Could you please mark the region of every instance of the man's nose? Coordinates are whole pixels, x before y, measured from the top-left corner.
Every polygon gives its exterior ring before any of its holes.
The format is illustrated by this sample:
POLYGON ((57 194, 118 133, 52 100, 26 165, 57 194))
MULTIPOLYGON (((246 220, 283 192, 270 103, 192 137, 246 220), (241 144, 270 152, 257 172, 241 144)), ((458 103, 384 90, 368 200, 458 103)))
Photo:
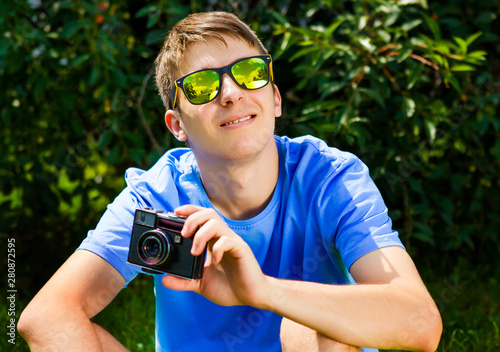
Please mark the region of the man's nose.
POLYGON ((235 81, 231 77, 230 75, 226 73, 222 77, 221 82, 220 101, 221 105, 226 106, 231 103, 235 103, 243 99, 244 95, 243 89, 237 85, 235 81))

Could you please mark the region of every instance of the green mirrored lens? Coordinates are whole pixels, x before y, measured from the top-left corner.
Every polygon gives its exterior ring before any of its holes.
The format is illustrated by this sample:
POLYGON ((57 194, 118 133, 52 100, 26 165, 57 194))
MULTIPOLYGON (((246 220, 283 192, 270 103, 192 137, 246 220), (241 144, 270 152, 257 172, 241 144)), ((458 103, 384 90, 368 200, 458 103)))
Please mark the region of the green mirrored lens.
POLYGON ((266 63, 263 59, 259 58, 250 58, 239 62, 233 65, 231 72, 238 84, 245 88, 250 90, 262 88, 264 86, 269 82, 269 77, 268 68, 266 63))
POLYGON ((201 104, 206 103, 215 98, 219 90, 219 78, 217 72, 211 70, 207 70, 194 73, 185 78, 183 82, 183 89, 187 98, 191 103, 196 104, 201 104))

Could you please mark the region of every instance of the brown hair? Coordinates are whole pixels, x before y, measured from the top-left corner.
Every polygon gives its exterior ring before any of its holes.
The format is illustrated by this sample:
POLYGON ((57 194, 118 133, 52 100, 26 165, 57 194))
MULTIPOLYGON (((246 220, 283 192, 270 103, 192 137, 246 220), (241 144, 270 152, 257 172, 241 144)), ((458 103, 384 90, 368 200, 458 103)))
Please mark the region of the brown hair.
POLYGON ((166 39, 160 52, 155 62, 156 66, 156 83, 161 97, 166 108, 171 110, 171 104, 170 102, 175 80, 178 78, 179 66, 188 47, 193 44, 205 41, 210 38, 217 39, 227 45, 223 35, 234 36, 248 43, 251 47, 256 48, 263 54, 267 54, 267 51, 261 42, 251 28, 234 15, 226 12, 206 12, 192 14, 180 21, 174 26, 166 39))

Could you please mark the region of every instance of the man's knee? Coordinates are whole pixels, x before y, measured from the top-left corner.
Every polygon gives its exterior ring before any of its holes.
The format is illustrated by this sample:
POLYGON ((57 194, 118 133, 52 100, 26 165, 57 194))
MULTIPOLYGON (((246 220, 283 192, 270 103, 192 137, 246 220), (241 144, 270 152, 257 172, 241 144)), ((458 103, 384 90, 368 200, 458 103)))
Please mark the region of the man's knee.
POLYGON ((281 343, 283 352, 301 352, 305 351, 312 352, 351 352, 355 351, 360 352, 359 348, 341 343, 331 339, 321 334, 316 331, 285 318, 283 318, 281 326, 280 335, 281 343))

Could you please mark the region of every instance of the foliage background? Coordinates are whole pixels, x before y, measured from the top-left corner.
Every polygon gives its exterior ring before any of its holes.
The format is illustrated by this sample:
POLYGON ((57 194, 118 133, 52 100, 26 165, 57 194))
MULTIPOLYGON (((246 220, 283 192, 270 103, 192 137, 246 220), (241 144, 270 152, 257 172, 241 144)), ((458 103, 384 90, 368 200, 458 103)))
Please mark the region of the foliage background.
MULTIPOLYGON (((275 78, 284 99, 284 116, 278 120, 277 133, 295 136, 307 133, 323 138, 331 145, 357 154, 367 164, 388 205, 394 225, 416 262, 436 274, 428 278, 439 300, 447 283, 457 279, 455 266, 481 268, 477 279, 486 283, 485 290, 499 292, 493 271, 498 265, 500 214, 499 174, 500 148, 499 131, 500 71, 500 1, 451 0, 428 3, 424 0, 211 1, 153 1, 17 0, 0 4, 0 147, 0 215, 2 252, 6 238, 16 238, 17 286, 21 302, 27 302, 79 244, 88 230, 94 227, 106 207, 124 186, 123 171, 130 166, 149 168, 165 150, 178 145, 163 126, 163 108, 154 86, 153 63, 162 41, 171 26, 190 12, 217 10, 232 11, 254 28, 275 59, 275 78)), ((486 301, 495 328, 500 321, 498 306, 486 301)), ((458 312, 451 324, 460 325, 458 312)))

